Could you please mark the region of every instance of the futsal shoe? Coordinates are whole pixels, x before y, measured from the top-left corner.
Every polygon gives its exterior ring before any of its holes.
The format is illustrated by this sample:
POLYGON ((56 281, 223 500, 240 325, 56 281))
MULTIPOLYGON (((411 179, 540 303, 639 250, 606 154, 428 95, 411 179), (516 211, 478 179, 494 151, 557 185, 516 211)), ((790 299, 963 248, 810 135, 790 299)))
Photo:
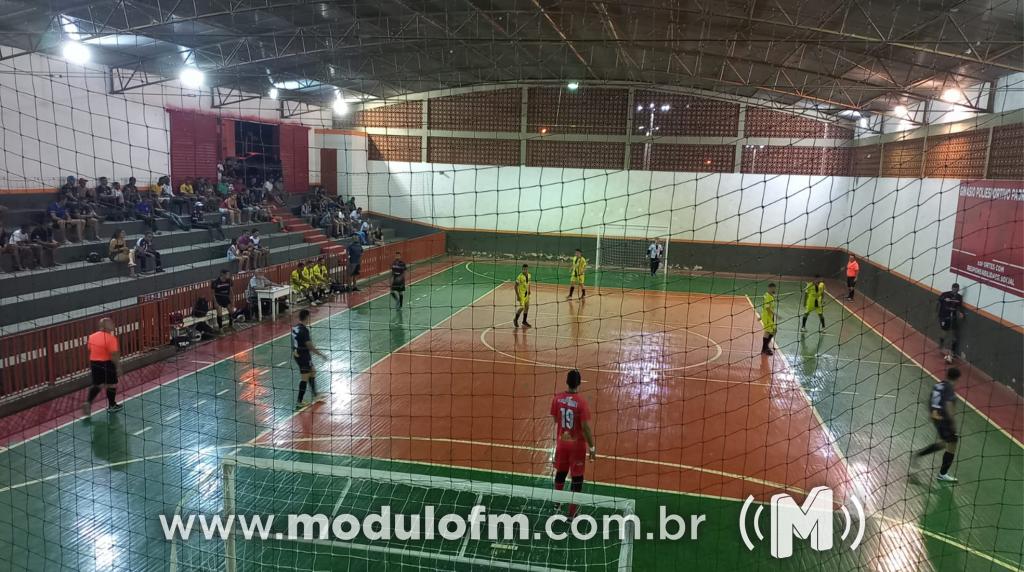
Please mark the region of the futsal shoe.
POLYGON ((519 324, 518 321, 513 321, 513 327, 515 328, 519 328, 519 324))
POLYGON ((115 404, 113 405, 108 407, 107 410, 108 413, 113 413, 121 411, 123 409, 123 405, 121 404, 115 404))
POLYGON ((950 353, 946 355, 944 359, 945 363, 950 364, 954 363, 954 358, 952 354, 950 353))
POLYGON ((528 328, 532 328, 533 326, 528 322, 524 320, 523 323, 523 327, 528 328))
POLYGON ((951 475, 947 474, 939 474, 936 478, 936 480, 943 482, 955 483, 958 482, 958 479, 951 475))

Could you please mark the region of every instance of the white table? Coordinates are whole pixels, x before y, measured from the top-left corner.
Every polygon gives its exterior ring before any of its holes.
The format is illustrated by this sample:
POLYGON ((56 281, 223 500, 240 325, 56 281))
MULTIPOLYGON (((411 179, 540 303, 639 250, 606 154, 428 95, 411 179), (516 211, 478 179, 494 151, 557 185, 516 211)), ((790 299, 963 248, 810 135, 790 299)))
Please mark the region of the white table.
POLYGON ((262 300, 269 300, 271 304, 272 315, 272 319, 276 319, 277 311, 277 301, 283 298, 287 299, 290 295, 292 290, 290 285, 278 285, 265 288, 254 289, 257 296, 257 310, 260 321, 262 319, 262 300))

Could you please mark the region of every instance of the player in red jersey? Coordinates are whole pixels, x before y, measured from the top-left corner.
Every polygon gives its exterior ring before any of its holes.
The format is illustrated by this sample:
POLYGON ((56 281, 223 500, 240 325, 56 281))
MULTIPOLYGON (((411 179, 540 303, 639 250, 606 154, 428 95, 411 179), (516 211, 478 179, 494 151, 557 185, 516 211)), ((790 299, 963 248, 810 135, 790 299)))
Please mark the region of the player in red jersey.
MULTIPOLYGON (((580 492, 583 486, 585 465, 587 456, 594 460, 596 456, 595 441, 589 424, 590 411, 586 401, 577 393, 582 380, 579 370, 573 369, 567 373, 566 383, 568 390, 558 394, 553 399, 550 411, 556 425, 556 447, 554 460, 555 474, 554 486, 556 490, 563 490, 567 475, 571 475, 570 491, 580 492)), ((576 505, 569 505, 569 518, 575 515, 576 505)))

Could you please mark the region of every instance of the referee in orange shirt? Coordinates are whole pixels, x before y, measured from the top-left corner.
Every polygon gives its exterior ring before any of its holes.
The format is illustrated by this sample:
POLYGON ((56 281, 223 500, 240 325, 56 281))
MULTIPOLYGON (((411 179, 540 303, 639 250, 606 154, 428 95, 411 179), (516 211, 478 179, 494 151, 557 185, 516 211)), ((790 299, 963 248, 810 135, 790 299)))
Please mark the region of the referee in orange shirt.
POLYGON ((850 254, 848 260, 846 267, 846 272, 848 293, 847 300, 853 301, 858 277, 860 270, 859 263, 854 255, 850 254))
POLYGON ((105 390, 108 404, 107 411, 112 412, 120 411, 124 407, 116 402, 116 387, 120 365, 120 358, 119 345, 116 337, 113 333, 115 328, 113 320, 109 318, 102 318, 99 322, 99 329, 88 337, 87 344, 89 355, 92 382, 86 402, 82 406, 83 415, 87 417, 91 415, 92 404, 103 386, 105 390))

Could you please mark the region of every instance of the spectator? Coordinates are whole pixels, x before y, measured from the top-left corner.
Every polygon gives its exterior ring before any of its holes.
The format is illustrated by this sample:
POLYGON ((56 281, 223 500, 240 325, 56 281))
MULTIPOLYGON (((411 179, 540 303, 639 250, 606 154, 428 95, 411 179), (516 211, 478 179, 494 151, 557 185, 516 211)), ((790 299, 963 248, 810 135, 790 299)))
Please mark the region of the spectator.
POLYGON ((192 203, 196 200, 196 196, 193 183, 191 178, 186 178, 182 184, 179 187, 177 196, 179 204, 187 206, 190 211, 192 203))
POLYGON ((48 207, 47 212, 52 223, 53 228, 60 229, 62 236, 62 243, 68 242, 68 227, 74 228, 76 232, 76 242, 82 242, 84 235, 85 220, 72 218, 68 210, 68 198, 62 197, 48 207))
POLYGON ((245 222, 250 223, 255 221, 257 210, 250 199, 248 191, 243 191, 236 194, 235 198, 237 207, 243 213, 245 222))
POLYGON ((23 270, 27 267, 35 268, 39 265, 42 258, 41 247, 34 245, 31 241, 28 224, 23 224, 11 234, 8 244, 18 253, 15 259, 17 263, 16 269, 23 270))
POLYGON ((363 245, 371 245, 370 236, 370 225, 368 220, 362 220, 359 227, 358 235, 360 240, 363 245))
POLYGON ((322 229, 329 234, 333 236, 333 230, 334 216, 330 211, 326 211, 321 214, 316 227, 322 229))
POLYGON ((158 179, 156 186, 158 194, 157 205, 154 205, 166 211, 176 204, 177 197, 174 192, 170 184, 170 180, 168 176, 163 176, 158 179))
POLYGON ((382 228, 378 225, 374 225, 371 234, 371 242, 378 245, 383 243, 383 235, 382 228))
POLYGON ((362 207, 357 207, 350 217, 353 221, 362 222, 363 215, 362 211, 362 207))
POLYGON ((346 223, 345 215, 341 208, 333 211, 330 221, 330 235, 335 238, 340 238, 343 236, 346 223))
POLYGON ((258 267, 267 266, 269 263, 269 249, 262 244, 262 238, 258 229, 254 228, 251 232, 250 236, 253 246, 253 251, 255 258, 255 262, 254 267, 258 267))
POLYGON ((315 225, 319 218, 313 211, 312 205, 308 197, 304 197, 299 212, 301 218, 310 225, 315 225))
POLYGON ((358 238, 353 238, 347 249, 348 261, 346 276, 347 285, 349 291, 359 291, 356 282, 361 270, 361 258, 363 254, 363 248, 358 238))
POLYGON ((37 251, 43 255, 40 259, 43 265, 47 267, 55 267, 60 265, 55 262, 55 253, 59 245, 53 238, 52 231, 44 224, 37 224, 32 229, 30 236, 32 243, 38 247, 37 251))
POLYGON ((78 187, 77 194, 79 202, 86 202, 92 204, 97 204, 97 199, 95 188, 91 189, 87 187, 87 179, 80 177, 77 181, 78 187))
POLYGON ((0 254, 9 254, 12 258, 12 265, 13 271, 17 272, 25 270, 25 265, 22 261, 22 248, 16 245, 11 243, 11 233, 8 232, 0 225, 0 254))
POLYGON ((78 197, 78 189, 75 176, 68 176, 64 185, 61 186, 59 193, 60 198, 66 199, 67 201, 72 202, 77 201, 78 197))
POLYGON ((216 194, 222 198, 226 198, 230 194, 230 190, 228 182, 222 178, 220 178, 216 186, 216 194))
POLYGON ((250 231, 247 230, 242 232, 236 240, 236 243, 239 253, 243 254, 249 257, 250 262, 252 266, 255 266, 254 262, 255 262, 253 254, 254 248, 251 238, 250 231))
POLYGON ((156 221, 153 199, 146 198, 139 201, 135 206, 135 212, 134 214, 136 218, 145 222, 152 232, 159 233, 156 221))
POLYGON ((83 202, 70 208, 69 213, 73 219, 84 221, 84 228, 91 231, 92 238, 88 240, 97 242, 101 241, 98 232, 99 217, 90 202, 83 202))
POLYGON ((147 267, 151 265, 154 267, 154 271, 158 273, 164 272, 162 265, 160 253, 156 250, 153 244, 153 232, 147 232, 144 236, 138 239, 135 249, 135 260, 139 268, 140 273, 148 272, 147 267))
POLYGON ((108 245, 108 257, 112 262, 124 264, 128 265, 130 277, 136 277, 134 255, 126 240, 125 233, 122 229, 116 229, 108 245))
POLYGON ((142 200, 142 198, 137 187, 137 182, 135 177, 130 177, 127 184, 123 188, 124 199, 126 206, 133 207, 142 200))
POLYGON ((166 210, 162 209, 157 206, 154 209, 156 215, 160 217, 167 218, 171 220, 173 224, 183 231, 188 231, 192 229, 179 214, 166 210))
POLYGON ((230 194, 221 201, 219 212, 221 213, 224 224, 230 224, 234 225, 241 224, 241 212, 238 208, 234 194, 230 194))
POLYGON ((196 201, 193 205, 191 216, 191 227, 208 230, 211 241, 215 240, 214 230, 220 235, 220 240, 226 240, 221 221, 209 222, 205 219, 206 213, 204 208, 205 204, 201 201, 196 201))
POLYGON ((227 259, 229 263, 233 263, 238 262, 238 271, 245 271, 249 269, 249 256, 242 250, 238 247, 237 240, 232 240, 227 251, 227 259))

